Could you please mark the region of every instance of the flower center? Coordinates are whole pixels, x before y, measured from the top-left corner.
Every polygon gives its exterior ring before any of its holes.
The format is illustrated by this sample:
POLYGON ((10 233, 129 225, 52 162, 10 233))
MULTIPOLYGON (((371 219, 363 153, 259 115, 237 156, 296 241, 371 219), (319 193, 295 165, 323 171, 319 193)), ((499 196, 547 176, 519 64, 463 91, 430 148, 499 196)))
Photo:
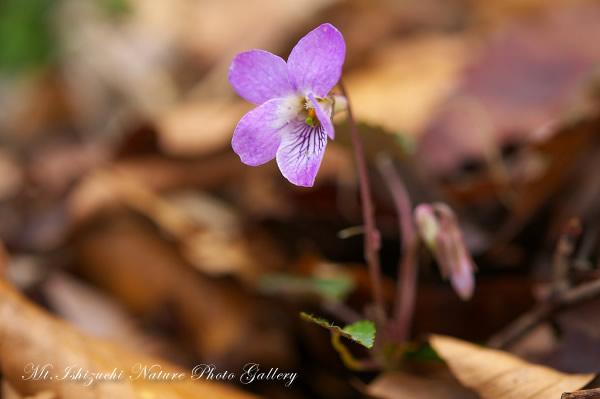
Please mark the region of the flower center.
POLYGON ((307 112, 308 116, 305 120, 306 123, 311 126, 314 127, 318 126, 319 122, 319 121, 316 115, 316 111, 315 111, 314 107, 312 107, 307 109, 307 112))

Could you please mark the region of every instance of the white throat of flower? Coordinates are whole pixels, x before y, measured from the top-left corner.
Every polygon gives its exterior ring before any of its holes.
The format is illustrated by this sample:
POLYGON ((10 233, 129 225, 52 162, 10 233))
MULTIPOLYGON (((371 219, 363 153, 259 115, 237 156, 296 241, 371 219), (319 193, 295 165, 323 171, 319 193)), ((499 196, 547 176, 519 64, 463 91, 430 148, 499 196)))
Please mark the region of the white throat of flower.
MULTIPOLYGON (((306 110, 306 114, 305 123, 310 126, 315 127, 319 125, 319 121, 315 110, 315 106, 309 98, 305 95, 304 102, 304 109, 306 110)), ((321 99, 322 98, 315 97, 320 106, 328 117, 331 117, 332 112, 334 107, 335 101, 334 97, 329 93, 325 98, 321 99)))

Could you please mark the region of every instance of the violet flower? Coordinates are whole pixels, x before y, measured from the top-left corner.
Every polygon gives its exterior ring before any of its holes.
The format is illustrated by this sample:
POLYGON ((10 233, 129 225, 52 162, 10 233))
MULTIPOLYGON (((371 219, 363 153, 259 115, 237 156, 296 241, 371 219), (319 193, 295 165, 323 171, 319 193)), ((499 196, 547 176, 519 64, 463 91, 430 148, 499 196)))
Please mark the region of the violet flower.
POLYGON ((331 118, 335 100, 330 92, 340 78, 345 55, 345 42, 340 32, 330 24, 323 24, 309 33, 299 41, 290 54, 287 63, 281 58, 264 50, 253 50, 239 54, 233 60, 229 70, 229 81, 237 93, 246 100, 260 105, 242 118, 235 129, 232 141, 233 150, 240 156, 242 162, 251 166, 261 165, 275 158, 282 174, 292 183, 301 186, 312 186, 323 156, 328 137, 334 139, 334 129, 331 118))

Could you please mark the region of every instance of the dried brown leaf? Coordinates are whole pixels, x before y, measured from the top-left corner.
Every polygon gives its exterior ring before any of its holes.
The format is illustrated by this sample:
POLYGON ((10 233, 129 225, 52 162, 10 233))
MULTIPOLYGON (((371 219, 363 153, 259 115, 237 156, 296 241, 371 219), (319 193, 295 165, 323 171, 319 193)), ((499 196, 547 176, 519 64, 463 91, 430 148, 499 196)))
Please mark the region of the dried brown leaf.
POLYGON ((165 199, 141 182, 124 173, 114 170, 101 174, 102 184, 97 186, 103 192, 113 197, 113 201, 122 202, 131 208, 145 215, 152 220, 165 232, 179 241, 186 259, 199 269, 211 274, 235 274, 248 278, 255 268, 248 252, 247 244, 241 233, 241 225, 235 212, 223 203, 206 195, 193 194, 181 195, 174 199, 165 199))
POLYGON ((440 35, 393 42, 381 46, 372 57, 367 66, 350 73, 346 79, 356 119, 381 127, 393 132, 400 132, 416 135, 424 128, 434 110, 458 83, 460 73, 465 61, 466 51, 468 47, 465 37, 456 35, 440 35))
POLYGON ((600 7, 591 5, 583 6, 575 4, 546 11, 526 20, 509 25, 483 36, 485 43, 465 71, 464 78, 460 86, 440 109, 422 137, 419 148, 419 157, 430 170, 437 174, 446 174, 455 170, 467 159, 487 159, 495 155, 494 151, 507 144, 546 140, 549 136, 573 121, 590 116, 585 114, 586 108, 581 102, 581 94, 592 84, 591 80, 600 52, 597 46, 588 46, 582 37, 598 37, 600 33, 600 7))
POLYGON ((194 381, 190 379, 169 383, 152 381, 148 379, 129 380, 128 375, 134 375, 131 368, 138 363, 151 365, 160 364, 164 372, 185 372, 165 361, 129 351, 118 345, 85 335, 66 323, 53 317, 31 303, 6 283, 0 281, 0 313, 2 317, 0 348, 2 355, 2 374, 21 394, 33 395, 45 390, 57 393, 61 399, 102 398, 116 398, 131 399, 143 397, 156 398, 182 399, 203 397, 220 398, 254 398, 254 396, 220 384, 204 380, 194 381), (24 371, 28 363, 53 365, 55 371, 63 375, 65 368, 75 365, 93 371, 110 372, 115 368, 124 370, 124 378, 120 381, 105 381, 87 385, 69 380, 47 379, 23 379, 24 371))
POLYGON ((289 365, 294 361, 290 339, 279 318, 277 309, 243 290, 239 284, 229 280, 211 279, 195 270, 183 259, 179 250, 132 217, 105 218, 101 228, 92 228, 78 235, 76 244, 79 257, 80 273, 109 292, 127 309, 136 315, 149 319, 157 318, 162 312, 168 314, 171 329, 177 332, 177 340, 187 343, 187 347, 197 357, 217 363, 224 362, 236 367, 250 361, 280 366, 289 365))
POLYGON ((157 356, 166 354, 173 355, 176 349, 163 339, 145 333, 131 315, 127 313, 119 303, 101 291, 64 273, 58 272, 52 274, 43 284, 43 291, 47 301, 51 304, 53 311, 83 331, 97 337, 119 342, 131 349, 148 355, 157 356))
POLYGON ((240 118, 252 108, 252 104, 228 96, 220 99, 211 98, 206 100, 179 104, 168 109, 157 117, 156 122, 161 148, 168 154, 180 156, 187 156, 192 155, 196 156, 215 153, 229 146, 234 129, 240 118))
POLYGON ((532 398, 549 399, 558 398, 563 392, 577 390, 584 386, 594 378, 594 374, 565 374, 544 366, 531 364, 524 361, 508 353, 497 350, 488 349, 450 337, 435 335, 430 338, 431 345, 446 362, 453 373, 461 383, 477 392, 485 399, 515 399, 532 398))
POLYGON ((158 192, 191 186, 203 188, 213 188, 222 185, 240 177, 246 170, 252 170, 241 163, 235 154, 232 152, 208 159, 194 160, 176 160, 153 156, 139 157, 118 162, 111 165, 110 170, 101 169, 86 175, 74 189, 69 198, 69 206, 72 217, 79 223, 96 215, 101 210, 114 205, 123 203, 123 199, 111 188, 115 185, 113 174, 115 171, 127 177, 150 190, 158 192))

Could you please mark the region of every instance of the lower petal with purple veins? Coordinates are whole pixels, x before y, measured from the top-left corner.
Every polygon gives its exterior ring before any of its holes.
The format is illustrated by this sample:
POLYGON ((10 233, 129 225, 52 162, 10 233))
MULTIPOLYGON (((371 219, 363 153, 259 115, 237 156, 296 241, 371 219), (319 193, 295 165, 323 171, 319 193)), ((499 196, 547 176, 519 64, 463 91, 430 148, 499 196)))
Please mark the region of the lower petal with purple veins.
POLYGON ((283 134, 276 156, 277 162, 282 174, 292 183, 296 185, 309 187, 313 185, 314 181, 322 160, 327 140, 327 136, 322 124, 311 126, 303 122, 296 122, 288 126, 283 134))

